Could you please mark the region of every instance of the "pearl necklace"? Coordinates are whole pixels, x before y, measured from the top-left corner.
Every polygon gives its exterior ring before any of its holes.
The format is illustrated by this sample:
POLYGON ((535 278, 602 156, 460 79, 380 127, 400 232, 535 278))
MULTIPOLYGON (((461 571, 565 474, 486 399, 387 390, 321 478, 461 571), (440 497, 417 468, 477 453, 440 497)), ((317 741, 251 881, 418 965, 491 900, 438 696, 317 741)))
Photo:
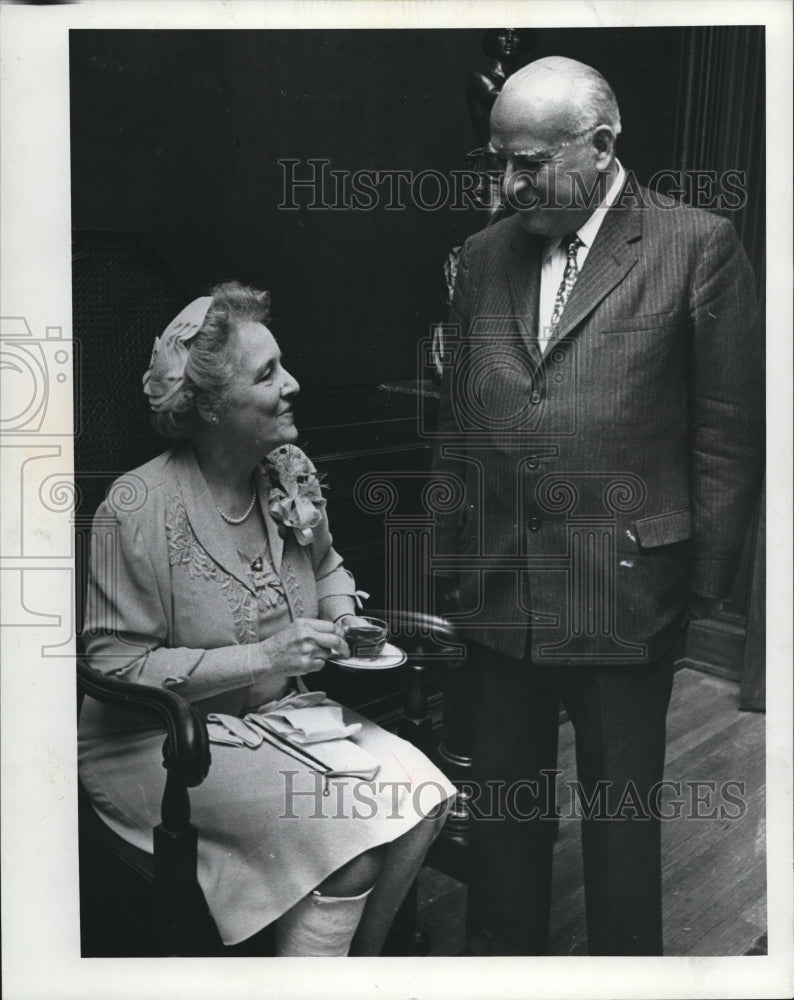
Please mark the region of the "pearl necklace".
POLYGON ((244 522, 252 512, 256 501, 257 494, 255 487, 251 501, 246 511, 241 517, 237 518, 232 517, 225 513, 220 507, 216 505, 216 508, 221 517, 228 523, 234 525, 238 525, 244 522))

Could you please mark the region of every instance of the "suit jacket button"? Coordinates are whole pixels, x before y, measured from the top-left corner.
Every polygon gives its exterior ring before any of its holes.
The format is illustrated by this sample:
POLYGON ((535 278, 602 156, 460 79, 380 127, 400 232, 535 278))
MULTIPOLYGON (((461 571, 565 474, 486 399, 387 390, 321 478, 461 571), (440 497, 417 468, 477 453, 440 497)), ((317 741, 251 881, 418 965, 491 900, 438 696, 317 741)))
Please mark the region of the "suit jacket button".
POLYGON ((532 404, 539 404, 542 398, 541 393, 536 390, 531 393, 530 400, 532 404))
POLYGON ((529 518, 528 526, 531 531, 539 531, 541 522, 538 517, 533 516, 529 518))

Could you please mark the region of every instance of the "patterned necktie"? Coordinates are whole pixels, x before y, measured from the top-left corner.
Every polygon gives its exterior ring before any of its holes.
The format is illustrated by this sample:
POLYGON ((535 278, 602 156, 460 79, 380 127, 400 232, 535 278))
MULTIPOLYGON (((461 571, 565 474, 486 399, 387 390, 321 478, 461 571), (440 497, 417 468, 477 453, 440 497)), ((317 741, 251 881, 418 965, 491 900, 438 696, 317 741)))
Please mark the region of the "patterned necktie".
POLYGON ((560 243, 560 248, 566 248, 567 254, 567 259, 562 280, 556 295, 549 331, 550 339, 554 339, 561 315, 578 276, 577 253, 579 246, 584 245, 575 233, 563 238, 560 243))

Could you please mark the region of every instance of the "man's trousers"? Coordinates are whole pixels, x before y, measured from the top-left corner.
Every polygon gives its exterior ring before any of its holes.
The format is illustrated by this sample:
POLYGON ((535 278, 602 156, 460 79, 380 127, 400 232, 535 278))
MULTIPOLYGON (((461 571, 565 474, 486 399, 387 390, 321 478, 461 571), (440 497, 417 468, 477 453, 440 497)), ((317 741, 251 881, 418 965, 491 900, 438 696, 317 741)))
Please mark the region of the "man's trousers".
POLYGON ((475 799, 472 810, 472 873, 479 902, 484 954, 500 955, 545 955, 548 943, 553 847, 561 813, 574 807, 581 816, 588 948, 590 955, 661 955, 662 949, 661 880, 661 828, 653 792, 663 778, 666 716, 672 687, 673 655, 643 666, 583 665, 549 668, 518 661, 472 643, 467 657, 473 675, 475 728, 473 744, 475 799), (575 775, 561 774, 557 802, 554 793, 560 702, 565 708, 575 731, 578 786, 570 787, 575 775))

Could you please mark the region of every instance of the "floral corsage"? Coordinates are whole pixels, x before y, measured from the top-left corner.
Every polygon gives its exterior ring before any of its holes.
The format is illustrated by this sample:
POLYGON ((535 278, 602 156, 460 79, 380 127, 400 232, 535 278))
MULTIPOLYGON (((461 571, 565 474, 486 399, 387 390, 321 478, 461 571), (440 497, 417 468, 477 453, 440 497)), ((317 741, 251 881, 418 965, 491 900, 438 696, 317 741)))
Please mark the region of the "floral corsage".
POLYGON ((268 497, 268 512, 279 527, 279 533, 285 538, 291 528, 299 545, 306 546, 312 541, 314 528, 320 523, 326 502, 322 494, 320 479, 314 466, 301 449, 293 445, 283 445, 268 454, 262 465, 269 479, 271 488, 268 497))

